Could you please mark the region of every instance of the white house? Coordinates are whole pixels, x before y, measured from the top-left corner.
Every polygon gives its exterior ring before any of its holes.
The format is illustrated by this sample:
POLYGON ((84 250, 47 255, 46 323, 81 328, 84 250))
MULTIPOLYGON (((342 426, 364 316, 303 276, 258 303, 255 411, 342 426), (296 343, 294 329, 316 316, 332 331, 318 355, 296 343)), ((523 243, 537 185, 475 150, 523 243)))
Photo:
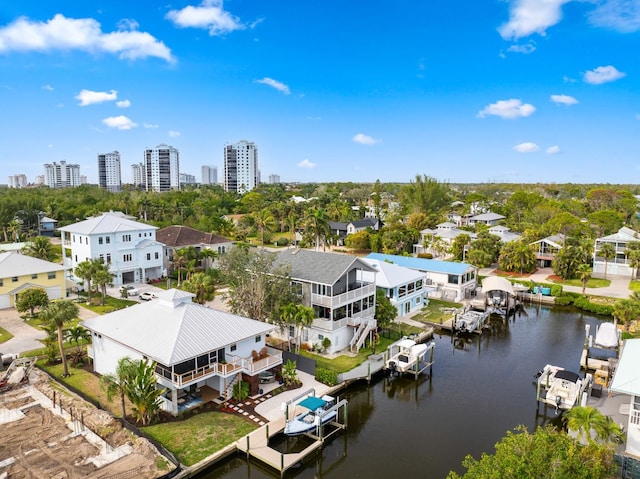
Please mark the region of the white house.
MULTIPOLYGON (((109 212, 77 223, 59 228, 63 247, 63 264, 74 271, 78 264, 88 259, 101 258, 110 266, 110 271, 113 275, 113 285, 118 285, 134 282, 145 282, 149 279, 156 279, 163 276, 163 244, 156 240, 156 227, 136 221, 120 212, 109 212)), ((82 277, 75 280, 81 281, 82 277)))
POLYGON ((498 222, 506 218, 505 216, 496 213, 490 212, 483 213, 473 216, 468 219, 468 223, 471 225, 476 225, 481 224, 489 226, 494 226, 498 224, 498 222))
POLYGON ((606 267, 606 275, 623 276, 632 276, 633 272, 626 254, 628 244, 632 242, 640 242, 640 235, 635 231, 627 227, 621 227, 617 233, 596 239, 595 242, 593 261, 593 275, 605 275, 605 265, 606 267), (612 245, 616 253, 615 257, 606 261, 598 254, 601 247, 604 243, 608 243, 612 245))
POLYGON ((413 253, 416 254, 430 252, 437 255, 431 246, 433 239, 437 238, 441 239, 443 243, 446 247, 450 247, 458 236, 464 234, 468 236, 470 241, 474 241, 477 237, 476 233, 458 228, 457 224, 450 222, 445 222, 436 225, 436 229, 425 229, 420 231, 420 244, 413 244, 413 253))
POLYGON ((563 246, 565 241, 565 235, 559 232, 558 234, 549 236, 529 244, 536 249, 536 259, 540 267, 548 267, 552 266, 553 261, 563 246))
POLYGON ((259 383, 259 373, 272 369, 282 364, 281 352, 265 346, 265 337, 275 326, 191 302, 194 294, 172 289, 159 294, 157 299, 83 321, 82 325, 91 332, 92 342, 88 351, 93 363, 94 371, 102 375, 114 373, 120 358, 128 357, 133 360, 149 359, 155 362, 157 388, 167 391, 161 398, 161 409, 175 415, 187 408, 196 406, 207 400, 223 400, 232 397, 234 384, 242 379, 251 385, 252 394, 256 394, 259 383))
POLYGON ((640 456, 640 370, 637 368, 640 363, 640 339, 628 339, 625 342, 619 362, 615 370, 609 391, 629 395, 631 399, 629 409, 628 423, 626 427, 627 436, 625 448, 625 452, 634 456, 640 456))
POLYGON ((469 263, 444 261, 406 256, 371 253, 365 258, 381 262, 386 261, 401 266, 425 273, 425 282, 427 286, 432 286, 436 287, 429 295, 433 298, 438 298, 450 301, 460 301, 471 296, 475 292, 477 285, 477 268, 469 263))
POLYGON ((375 273, 364 271, 362 273, 363 279, 370 281, 375 281, 376 287, 383 290, 386 296, 396 308, 398 316, 404 316, 418 311, 428 303, 428 295, 431 291, 435 291, 435 288, 426 286, 426 274, 420 271, 414 270, 383 261, 366 258, 362 259, 375 270, 375 273))
MULTIPOLYGON (((305 306, 313 308, 317 316, 310 327, 303 330, 302 342, 309 344, 321 344, 325 337, 330 339, 331 345, 327 352, 333 353, 348 348, 354 351, 359 350, 377 327, 375 316, 375 304, 376 286, 374 280, 363 279, 363 271, 375 273, 375 270, 360 258, 348 255, 300 249, 290 249, 277 253, 275 266, 286 265, 289 269, 292 283, 298 287, 302 297, 302 302, 305 306)), ((293 326, 288 333, 290 337, 296 336, 293 326)))
POLYGON ((367 217, 360 220, 348 222, 340 222, 328 221, 331 232, 336 238, 336 245, 344 245, 344 239, 349 235, 370 229, 377 232, 381 226, 380 220, 374 217, 367 217))

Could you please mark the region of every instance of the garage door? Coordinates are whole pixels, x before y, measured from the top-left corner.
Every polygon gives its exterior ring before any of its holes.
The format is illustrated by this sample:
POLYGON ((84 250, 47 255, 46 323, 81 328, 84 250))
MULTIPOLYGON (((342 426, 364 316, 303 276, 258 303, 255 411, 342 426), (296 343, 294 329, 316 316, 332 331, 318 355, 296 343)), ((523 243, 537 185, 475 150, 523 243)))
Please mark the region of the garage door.
POLYGON ((0 309, 5 309, 10 308, 10 302, 9 295, 0 295, 0 309))
POLYGON ((46 290, 48 296, 50 300, 58 299, 63 298, 62 290, 63 289, 59 286, 55 287, 51 287, 46 290))

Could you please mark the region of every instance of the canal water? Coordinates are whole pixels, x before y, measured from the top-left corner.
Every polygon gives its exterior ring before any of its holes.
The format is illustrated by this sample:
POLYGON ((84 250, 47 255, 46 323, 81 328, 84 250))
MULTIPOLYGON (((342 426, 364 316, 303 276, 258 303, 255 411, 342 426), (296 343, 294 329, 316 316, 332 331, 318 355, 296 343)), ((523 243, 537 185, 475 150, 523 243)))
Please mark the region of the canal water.
MULTIPOLYGON (((575 310, 537 305, 526 308, 507 320, 492 316, 491 328, 480 335, 454 340, 448 335, 437 335, 432 377, 422 375, 417 381, 410 378, 390 378, 382 373, 369 385, 364 382, 353 385, 341 393, 340 398, 348 398, 348 429, 336 435, 327 445, 298 468, 287 472, 285 477, 308 478, 386 478, 396 477, 445 478, 449 471, 465 472, 460 463, 468 453, 479 459, 481 452, 493 453, 493 446, 510 430, 523 424, 531 431, 538 425, 559 421, 553 409, 538 408, 533 376, 548 363, 579 372, 579 363, 585 335, 585 325, 590 323, 592 335, 601 319, 575 310)), ((254 479, 279 477, 279 473, 253 461, 246 461, 243 456, 233 456, 197 479, 254 479)))

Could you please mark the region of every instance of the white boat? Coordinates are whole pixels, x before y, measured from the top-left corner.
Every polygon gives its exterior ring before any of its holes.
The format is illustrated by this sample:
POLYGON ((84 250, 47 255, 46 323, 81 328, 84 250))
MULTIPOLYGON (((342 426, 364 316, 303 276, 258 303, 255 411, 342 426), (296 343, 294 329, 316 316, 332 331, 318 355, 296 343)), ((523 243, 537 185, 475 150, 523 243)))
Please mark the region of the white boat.
POLYGON ((335 404, 335 399, 330 396, 326 395, 320 398, 315 396, 309 396, 296 405, 296 408, 300 407, 303 410, 285 423, 284 434, 291 436, 298 435, 313 431, 321 425, 325 424, 337 417, 337 409, 330 410, 335 404))
POLYGON ((453 325, 454 331, 461 333, 469 333, 477 331, 481 328, 489 314, 489 312, 484 312, 469 310, 455 317, 453 325))
POLYGON ((386 368, 392 372, 405 372, 410 370, 420 361, 424 360, 427 351, 434 347, 434 342, 418 344, 416 341, 409 339, 404 339, 390 347, 392 354, 386 363, 386 368))
POLYGON ((606 322, 600 324, 597 328, 595 338, 595 346, 602 348, 618 348, 620 344, 621 340, 620 331, 614 323, 606 322))
POLYGON ((568 410, 581 403, 583 393, 587 390, 592 381, 592 375, 587 373, 583 379, 576 373, 557 366, 547 365, 539 373, 537 379, 537 387, 538 401, 553 406, 557 409, 568 410))

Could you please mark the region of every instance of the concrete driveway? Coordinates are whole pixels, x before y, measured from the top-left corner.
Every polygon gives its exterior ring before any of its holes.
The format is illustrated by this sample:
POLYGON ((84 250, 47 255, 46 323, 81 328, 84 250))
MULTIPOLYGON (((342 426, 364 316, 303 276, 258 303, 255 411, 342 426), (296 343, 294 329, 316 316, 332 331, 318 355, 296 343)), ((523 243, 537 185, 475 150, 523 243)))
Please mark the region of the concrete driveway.
POLYGON ((43 344, 38 340, 46 338, 46 333, 27 324, 20 316, 16 309, 10 309, 0 310, 0 327, 11 333, 14 337, 8 341, 0 344, 0 352, 4 354, 19 354, 36 349, 42 348, 43 344))

